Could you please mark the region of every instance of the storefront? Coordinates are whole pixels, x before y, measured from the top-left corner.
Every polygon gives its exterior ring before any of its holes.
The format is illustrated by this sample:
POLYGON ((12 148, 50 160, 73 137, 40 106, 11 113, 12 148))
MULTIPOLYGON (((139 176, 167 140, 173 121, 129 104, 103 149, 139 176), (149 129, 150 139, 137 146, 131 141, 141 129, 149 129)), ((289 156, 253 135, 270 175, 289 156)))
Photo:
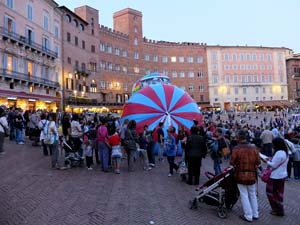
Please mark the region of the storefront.
POLYGON ((10 107, 16 107, 21 108, 24 110, 32 110, 45 109, 49 111, 55 111, 59 109, 60 103, 60 99, 56 97, 52 96, 42 95, 29 93, 21 92, 17 92, 9 90, 0 90, 0 105, 5 105, 9 108, 10 107))

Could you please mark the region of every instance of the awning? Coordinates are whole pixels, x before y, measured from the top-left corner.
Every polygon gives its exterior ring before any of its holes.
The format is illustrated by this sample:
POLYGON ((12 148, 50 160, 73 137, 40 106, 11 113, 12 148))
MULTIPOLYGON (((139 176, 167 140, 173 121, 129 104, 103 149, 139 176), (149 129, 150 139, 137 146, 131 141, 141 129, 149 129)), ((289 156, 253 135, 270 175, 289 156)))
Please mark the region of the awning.
POLYGON ((287 100, 281 100, 280 102, 282 106, 290 106, 291 105, 289 101, 287 100))
POLYGON ((46 101, 52 101, 59 102, 60 100, 61 99, 55 96, 43 95, 42 95, 31 93, 19 92, 8 90, 0 90, 0 95, 1 97, 14 98, 21 98, 30 99, 46 101))
POLYGON ((262 101, 254 101, 253 104, 258 106, 261 107, 265 106, 265 103, 262 101))
POLYGON ((281 102, 277 100, 273 101, 264 101, 264 103, 267 107, 282 106, 281 102))
POLYGON ((211 108, 213 107, 209 104, 201 104, 199 105, 202 109, 205 108, 211 108))

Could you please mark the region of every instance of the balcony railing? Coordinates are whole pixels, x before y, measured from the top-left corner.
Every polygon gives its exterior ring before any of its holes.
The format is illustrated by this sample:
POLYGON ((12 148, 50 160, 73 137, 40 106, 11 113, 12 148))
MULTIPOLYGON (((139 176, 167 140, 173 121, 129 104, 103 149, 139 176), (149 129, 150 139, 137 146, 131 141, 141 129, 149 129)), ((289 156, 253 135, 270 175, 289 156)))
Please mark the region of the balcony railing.
POLYGON ((74 74, 78 74, 84 76, 88 76, 91 72, 92 71, 88 70, 87 69, 83 67, 75 66, 74 69, 74 74))
POLYGON ((25 82, 32 83, 36 85, 42 85, 46 87, 53 88, 55 89, 59 87, 59 83, 57 82, 42 78, 34 76, 30 76, 27 74, 14 71, 11 71, 7 69, 2 69, 4 68, 0 69, 0 77, 5 77, 3 78, 10 79, 19 80, 25 82))
POLYGON ((27 46, 49 56, 49 57, 56 58, 58 57, 58 54, 55 52, 42 45, 38 44, 30 39, 11 31, 4 27, 0 27, 0 30, 3 37, 3 39, 10 39, 14 41, 19 43, 19 44, 27 46))

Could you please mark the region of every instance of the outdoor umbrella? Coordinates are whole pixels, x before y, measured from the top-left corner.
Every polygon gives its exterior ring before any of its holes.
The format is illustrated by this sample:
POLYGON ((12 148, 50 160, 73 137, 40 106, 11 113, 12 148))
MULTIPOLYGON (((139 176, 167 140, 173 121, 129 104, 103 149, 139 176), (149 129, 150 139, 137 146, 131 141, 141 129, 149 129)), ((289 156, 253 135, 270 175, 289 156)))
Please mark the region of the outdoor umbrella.
POLYGON ((172 126, 178 131, 179 124, 183 124, 188 130, 193 124, 193 120, 196 120, 201 123, 201 114, 195 101, 183 90, 171 84, 159 84, 147 86, 132 95, 131 97, 124 106, 121 121, 122 123, 125 119, 134 120, 137 122, 137 131, 142 133, 144 125, 148 125, 150 130, 154 130, 158 126, 159 122, 164 122, 164 130, 172 126))

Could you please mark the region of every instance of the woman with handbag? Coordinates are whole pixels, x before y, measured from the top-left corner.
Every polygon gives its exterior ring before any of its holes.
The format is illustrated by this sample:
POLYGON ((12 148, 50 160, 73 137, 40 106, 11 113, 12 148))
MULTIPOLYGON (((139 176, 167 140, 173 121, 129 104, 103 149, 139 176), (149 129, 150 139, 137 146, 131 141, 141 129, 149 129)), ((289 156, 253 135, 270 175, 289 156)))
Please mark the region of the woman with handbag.
POLYGON ((271 208, 272 208, 271 215, 280 216, 284 216, 283 198, 284 194, 284 186, 285 180, 287 176, 287 166, 289 158, 288 154, 288 150, 284 139, 278 137, 273 139, 272 143, 274 152, 272 159, 266 159, 268 166, 272 168, 270 177, 267 182, 266 187, 266 192, 271 208))
MULTIPOLYGON (((47 125, 47 134, 50 134, 52 138, 51 137, 51 142, 48 144, 44 143, 49 146, 50 152, 52 152, 51 161, 51 165, 52 169, 60 169, 59 162, 58 142, 58 132, 56 124, 56 114, 54 113, 49 113, 48 116, 48 121, 49 121, 47 125)), ((45 143, 45 140, 44 141, 45 143)))

